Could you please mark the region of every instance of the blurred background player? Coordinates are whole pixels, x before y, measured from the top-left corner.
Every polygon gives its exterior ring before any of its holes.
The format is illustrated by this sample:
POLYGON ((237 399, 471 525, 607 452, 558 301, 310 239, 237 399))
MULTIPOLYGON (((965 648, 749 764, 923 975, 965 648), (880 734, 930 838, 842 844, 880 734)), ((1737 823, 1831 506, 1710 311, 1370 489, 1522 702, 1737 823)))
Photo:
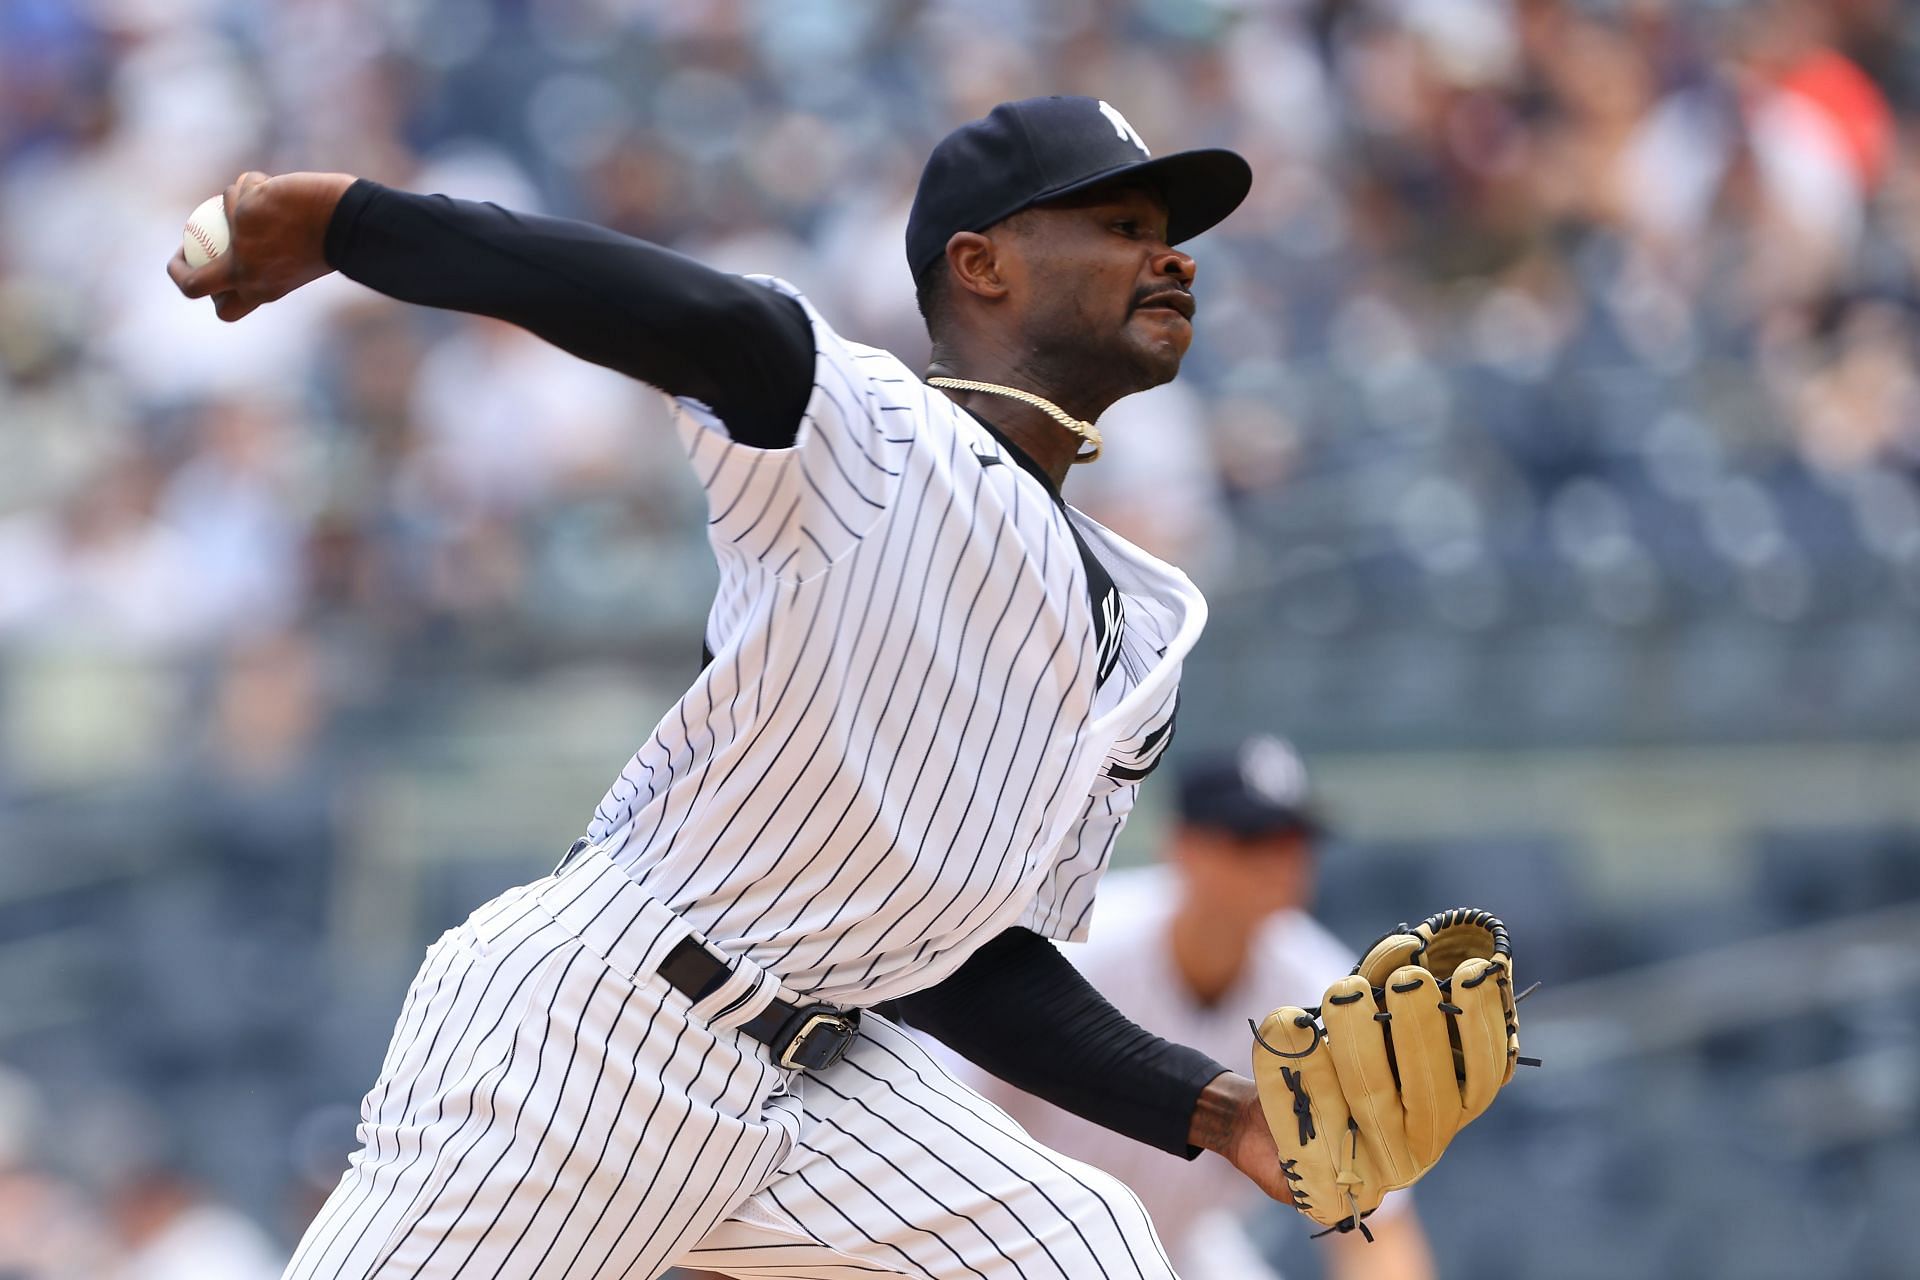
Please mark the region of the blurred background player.
MULTIPOLYGON (((1314 894, 1315 860, 1324 830, 1311 802, 1305 768, 1292 746, 1272 736, 1255 736, 1234 750, 1192 759, 1180 773, 1177 820, 1165 838, 1161 865, 1108 873, 1096 903, 1089 942, 1062 947, 1077 967, 1126 1014, 1147 1029, 1234 1062, 1240 1057, 1248 1023, 1281 1002, 1316 1003, 1329 975, 1350 971, 1357 957, 1307 912, 1314 894)), ((1229 1169, 1189 1165, 1099 1128, 974 1070, 966 1080, 1010 1113, 1040 1142, 1117 1175, 1142 1197, 1182 1280, 1267 1280, 1274 1275, 1244 1223, 1259 1204, 1229 1169)), ((1411 1200, 1403 1193, 1390 1197, 1369 1223, 1377 1239, 1371 1246, 1355 1234, 1330 1237, 1317 1252, 1333 1280, 1432 1280, 1435 1264, 1411 1200)))

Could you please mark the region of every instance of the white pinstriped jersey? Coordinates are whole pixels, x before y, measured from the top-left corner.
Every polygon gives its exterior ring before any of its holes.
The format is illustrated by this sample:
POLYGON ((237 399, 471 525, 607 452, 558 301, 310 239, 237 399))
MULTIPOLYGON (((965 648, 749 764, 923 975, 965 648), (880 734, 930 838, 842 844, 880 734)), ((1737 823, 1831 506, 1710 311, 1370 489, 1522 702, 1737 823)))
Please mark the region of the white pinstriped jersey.
MULTIPOLYGON (((844 341, 807 305, 816 341, 815 383, 795 445, 773 451, 734 443, 704 406, 681 401, 678 424, 707 496, 721 580, 705 634, 712 660, 627 765, 598 807, 587 833, 625 872, 727 954, 747 956, 798 994, 847 1005, 868 1005, 936 983, 995 933, 1017 924, 1063 940, 1084 936, 1096 884, 1140 784, 1170 742, 1180 663, 1204 624, 1205 603, 1185 576, 1067 507, 995 434, 884 352, 844 341), (1094 604, 1081 545, 1096 558, 1094 604)), ((798 298, 784 281, 762 282, 798 298)))

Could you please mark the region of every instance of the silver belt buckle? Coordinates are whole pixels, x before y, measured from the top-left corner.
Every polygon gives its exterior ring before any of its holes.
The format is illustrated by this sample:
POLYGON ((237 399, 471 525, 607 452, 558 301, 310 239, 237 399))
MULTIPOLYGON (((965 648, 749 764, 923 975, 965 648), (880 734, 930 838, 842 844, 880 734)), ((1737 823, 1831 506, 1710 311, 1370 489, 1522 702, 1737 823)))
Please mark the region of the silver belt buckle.
POLYGON ((819 1009, 808 1014, 778 1056, 779 1065, 788 1069, 820 1070, 830 1066, 841 1058, 858 1032, 858 1020, 833 1010, 819 1009))

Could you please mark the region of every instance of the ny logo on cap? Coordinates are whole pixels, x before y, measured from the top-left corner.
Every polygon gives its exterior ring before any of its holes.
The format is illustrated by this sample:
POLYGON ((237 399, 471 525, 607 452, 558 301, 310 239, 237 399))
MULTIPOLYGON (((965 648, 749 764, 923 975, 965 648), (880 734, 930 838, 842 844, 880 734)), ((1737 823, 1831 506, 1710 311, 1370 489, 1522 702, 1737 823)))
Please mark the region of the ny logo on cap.
POLYGON ((1301 805, 1306 800, 1307 780, 1304 766, 1299 757, 1288 745, 1271 736, 1261 735, 1248 740, 1240 750, 1238 763, 1242 782, 1250 791, 1273 804, 1291 806, 1301 805))
POLYGON ((1097 104, 1099 110, 1115 128, 1117 136, 1124 141, 1129 141, 1140 149, 1143 155, 1151 158, 1151 152, 1142 138, 1120 111, 1101 99, 1097 104))

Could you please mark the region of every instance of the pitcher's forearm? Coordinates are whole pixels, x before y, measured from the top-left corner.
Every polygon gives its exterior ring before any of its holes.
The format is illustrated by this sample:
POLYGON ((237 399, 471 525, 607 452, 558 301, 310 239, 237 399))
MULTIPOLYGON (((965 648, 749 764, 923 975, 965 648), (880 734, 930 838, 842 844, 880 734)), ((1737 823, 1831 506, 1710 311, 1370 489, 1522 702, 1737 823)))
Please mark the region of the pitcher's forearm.
POLYGON ((1018 926, 989 941, 941 983, 896 1001, 894 1012, 993 1075, 1082 1118, 1160 1150, 1190 1158, 1200 1153, 1187 1138, 1195 1097, 1221 1069, 1210 1057, 1147 1032, 1115 1008, 1050 942, 1018 926))
POLYGON ((190 267, 180 252, 168 264, 169 275, 188 298, 212 298, 219 318, 234 322, 333 270, 398 300, 492 317, 520 326, 575 355, 708 406, 735 441, 767 449, 792 446, 813 390, 814 341, 811 321, 799 302, 772 289, 705 266, 662 247, 589 224, 514 213, 493 205, 397 191, 345 174, 297 173, 274 176, 248 172, 222 194, 231 235, 228 251, 200 267, 190 267))
POLYGON ((326 260, 342 274, 401 301, 493 317, 522 327, 574 355, 714 409, 734 439, 766 448, 790 445, 812 389, 813 338, 803 307, 793 299, 660 246, 587 223, 513 212, 492 204, 398 191, 362 179, 343 194, 325 237, 326 260))

